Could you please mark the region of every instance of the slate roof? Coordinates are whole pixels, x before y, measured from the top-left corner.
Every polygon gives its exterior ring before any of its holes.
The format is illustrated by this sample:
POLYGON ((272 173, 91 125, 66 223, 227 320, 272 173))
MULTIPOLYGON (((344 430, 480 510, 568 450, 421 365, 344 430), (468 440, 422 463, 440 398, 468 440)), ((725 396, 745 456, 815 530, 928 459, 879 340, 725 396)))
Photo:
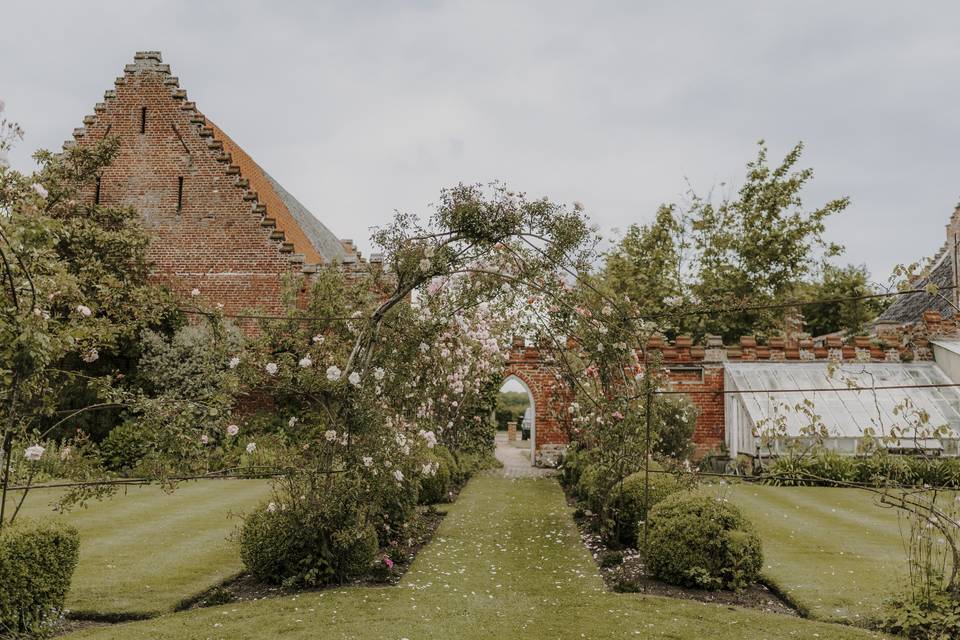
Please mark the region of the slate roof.
MULTIPOLYGON (((948 301, 952 293, 952 289, 947 289, 938 295, 923 292, 913 293, 898 297, 873 323, 878 324, 902 324, 920 322, 925 311, 936 311, 946 318, 952 316, 957 312, 948 301)), ((938 261, 927 276, 917 281, 911 288, 922 289, 932 283, 943 289, 953 286, 953 261, 949 251, 943 251, 938 261)))
POLYGON ((295 253, 302 254, 308 264, 327 263, 338 264, 343 262, 346 252, 342 242, 303 205, 255 162, 234 140, 208 118, 205 123, 213 130, 215 139, 222 141, 225 150, 231 154, 233 162, 240 167, 242 175, 249 180, 251 189, 257 193, 258 199, 266 205, 269 216, 276 219, 277 229, 284 232, 285 240, 293 244, 295 253))

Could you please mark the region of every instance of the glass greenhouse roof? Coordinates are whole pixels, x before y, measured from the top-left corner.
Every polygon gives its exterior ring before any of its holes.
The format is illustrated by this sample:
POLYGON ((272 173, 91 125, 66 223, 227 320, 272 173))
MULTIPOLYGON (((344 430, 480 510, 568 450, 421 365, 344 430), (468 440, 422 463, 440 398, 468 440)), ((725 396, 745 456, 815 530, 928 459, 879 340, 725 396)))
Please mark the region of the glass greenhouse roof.
MULTIPOLYGON (((752 423, 749 427, 764 429, 772 427, 775 419, 783 420, 788 436, 801 436, 801 429, 810 425, 811 419, 801 411, 783 409, 784 404, 793 407, 808 400, 812 405, 812 412, 818 415, 832 438, 861 438, 868 427, 877 435, 889 434, 891 428, 908 429, 922 410, 929 414, 929 420, 922 428, 931 431, 941 426, 949 426, 953 433, 941 437, 960 438, 960 387, 884 389, 878 387, 947 384, 953 383, 934 362, 902 363, 845 363, 832 368, 828 362, 788 363, 725 363, 729 390, 745 392, 735 394, 752 423), (866 388, 850 391, 850 387, 866 388)), ((939 446, 938 442, 934 440, 915 444, 922 447, 939 446)), ((912 431, 907 431, 903 436, 913 444, 912 431)))

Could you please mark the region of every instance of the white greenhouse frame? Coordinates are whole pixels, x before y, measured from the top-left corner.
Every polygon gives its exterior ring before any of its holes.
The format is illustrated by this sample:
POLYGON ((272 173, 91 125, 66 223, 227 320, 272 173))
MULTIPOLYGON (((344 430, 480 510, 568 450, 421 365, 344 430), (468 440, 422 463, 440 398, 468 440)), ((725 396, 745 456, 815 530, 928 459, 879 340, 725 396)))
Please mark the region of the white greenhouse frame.
POLYGON ((792 407, 807 401, 828 431, 825 446, 842 454, 855 454, 866 429, 871 429, 877 437, 889 434, 892 426, 902 430, 900 440, 886 446, 894 450, 933 453, 937 455, 957 456, 960 439, 960 389, 953 387, 886 389, 881 387, 952 384, 952 380, 933 362, 899 363, 847 363, 832 365, 828 362, 783 363, 755 362, 725 363, 725 439, 731 458, 743 454, 755 457, 778 454, 778 450, 761 450, 761 431, 768 431, 777 418, 782 421, 787 438, 804 438, 801 430, 811 422, 805 415, 792 410, 782 411, 783 404, 792 407), (949 427, 948 434, 938 438, 924 438, 913 434, 903 413, 894 410, 908 401, 913 410, 924 410, 930 415, 925 428, 931 431, 941 425, 949 427), (801 391, 805 389, 837 389, 837 391, 801 391), (851 386, 866 390, 850 390, 851 386))

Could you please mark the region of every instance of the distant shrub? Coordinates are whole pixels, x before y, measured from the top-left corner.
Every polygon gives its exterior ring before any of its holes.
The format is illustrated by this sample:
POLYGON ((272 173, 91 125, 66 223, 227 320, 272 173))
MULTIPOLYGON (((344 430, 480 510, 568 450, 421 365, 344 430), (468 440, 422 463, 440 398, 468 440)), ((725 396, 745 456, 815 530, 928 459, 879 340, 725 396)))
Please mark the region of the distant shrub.
POLYGON ((607 496, 605 513, 609 515, 609 521, 604 527, 608 538, 615 539, 624 544, 633 545, 637 540, 638 523, 646 521, 648 510, 669 496, 686 488, 674 475, 665 472, 657 463, 651 462, 651 472, 649 476, 649 494, 646 490, 646 475, 643 471, 632 474, 625 479, 620 488, 616 488, 607 496))
POLYGON ((719 499, 693 494, 675 493, 651 508, 648 520, 648 545, 646 551, 647 565, 654 576, 671 584, 715 590, 723 588, 741 589, 755 581, 762 566, 761 542, 752 525, 735 505, 719 499))
POLYGON ((830 451, 821 451, 811 455, 786 455, 776 458, 763 469, 762 476, 766 483, 782 486, 840 486, 851 483, 860 483, 878 486, 889 484, 907 486, 928 485, 942 487, 960 487, 960 458, 927 458, 918 456, 896 455, 880 451, 867 456, 846 456, 830 451))
POLYGON ((437 465, 434 475, 422 475, 420 481, 419 504, 432 504, 447 501, 449 496, 449 492, 452 487, 452 478, 457 469, 457 464, 452 454, 445 447, 437 446, 424 455, 423 464, 437 465))
POLYGON ((148 437, 145 429, 134 420, 128 420, 115 427, 100 444, 101 457, 104 465, 107 469, 117 472, 133 470, 151 450, 152 440, 148 437))
POLYGON ((55 620, 62 609, 79 556, 79 535, 75 529, 57 522, 34 523, 20 522, 15 525, 7 525, 0 532, 0 637, 13 636, 20 633, 39 634, 55 620))
POLYGON ((364 574, 371 566, 379 549, 377 530, 364 516, 366 509, 357 503, 356 492, 350 480, 340 476, 332 476, 322 492, 308 493, 304 487, 287 487, 277 492, 272 502, 259 508, 245 518, 239 537, 241 559, 254 577, 264 582, 291 587, 311 587, 340 583, 364 574))

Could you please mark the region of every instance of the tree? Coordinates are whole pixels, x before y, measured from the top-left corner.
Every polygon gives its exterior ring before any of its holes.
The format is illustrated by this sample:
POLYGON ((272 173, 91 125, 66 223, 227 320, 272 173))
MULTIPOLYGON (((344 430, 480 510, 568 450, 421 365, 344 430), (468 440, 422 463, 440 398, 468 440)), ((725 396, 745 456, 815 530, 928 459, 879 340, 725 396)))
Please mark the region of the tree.
POLYGON ((715 202, 712 196, 700 196, 691 189, 687 206, 682 209, 673 205, 661 207, 653 224, 631 230, 616 249, 608 253, 601 280, 613 291, 639 301, 640 312, 665 327, 695 334, 717 333, 730 340, 746 334, 767 333, 782 329, 783 313, 775 310, 743 310, 726 313, 683 315, 684 311, 722 307, 735 308, 781 302, 795 295, 799 287, 823 259, 840 254, 842 247, 824 240, 825 220, 848 207, 848 198, 837 198, 811 210, 803 205, 802 192, 814 175, 811 169, 796 169, 804 146, 798 143, 777 166, 769 166, 767 147, 761 140, 757 158, 748 164, 745 181, 734 196, 715 202))
POLYGON ((670 309, 684 290, 683 271, 683 222, 677 217, 675 205, 663 205, 659 209, 653 222, 647 225, 631 225, 615 249, 605 253, 604 265, 598 281, 612 292, 627 296, 638 308, 641 314, 653 317, 662 315, 670 309))
MULTIPOLYGON (((89 147, 67 149, 63 154, 37 153, 40 170, 28 176, 0 165, 0 308, 0 406, 4 452, 3 484, 6 489, 12 479, 12 456, 34 463, 44 456, 43 438, 62 434, 63 474, 89 478, 98 474, 98 459, 85 433, 78 430, 78 419, 92 412, 123 407, 129 394, 123 381, 136 359, 136 345, 142 330, 175 324, 177 313, 170 297, 147 281, 147 236, 140 227, 138 215, 132 210, 84 203, 83 192, 116 152, 116 140, 107 139, 89 147)), ((29 485, 36 475, 37 465, 14 466, 20 480, 29 485)))
POLYGON ((841 267, 825 263, 822 268, 819 279, 798 286, 798 291, 803 299, 814 300, 845 300, 840 302, 804 306, 802 310, 806 331, 812 335, 816 336, 843 331, 849 335, 854 335, 864 330, 870 321, 883 311, 885 304, 881 299, 854 300, 850 299, 875 293, 869 283, 869 273, 865 265, 849 265, 841 267))

